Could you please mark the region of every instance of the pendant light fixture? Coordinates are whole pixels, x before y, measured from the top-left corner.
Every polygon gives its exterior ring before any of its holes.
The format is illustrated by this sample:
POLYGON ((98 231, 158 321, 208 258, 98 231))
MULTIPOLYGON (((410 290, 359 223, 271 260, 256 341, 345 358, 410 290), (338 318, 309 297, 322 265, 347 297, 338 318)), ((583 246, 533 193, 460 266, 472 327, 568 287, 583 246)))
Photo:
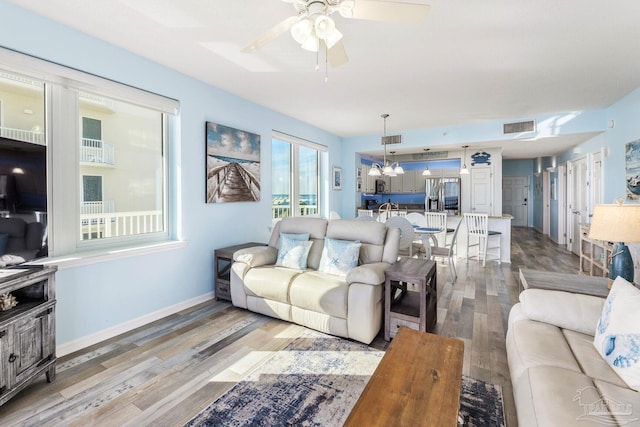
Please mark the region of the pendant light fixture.
POLYGON ((461 169, 460 170, 460 174, 463 175, 467 175, 469 174, 469 170, 466 165, 466 149, 470 146, 466 145, 465 145, 461 147, 464 149, 463 160, 463 165, 461 169))
MULTIPOLYGON (((425 161, 425 168, 422 173, 423 176, 429 176, 431 175, 431 171, 428 168, 428 161, 425 161)), ((431 150, 428 148, 424 148, 425 154, 431 150)))
MULTIPOLYGON (((401 174, 405 174, 403 169, 398 162, 390 164, 386 159, 386 119, 390 116, 386 113, 381 115, 384 121, 384 128, 383 132, 382 143, 384 145, 384 149, 383 166, 377 163, 373 163, 371 168, 368 174, 370 176, 379 176, 383 175, 392 177, 401 174)), ((390 153, 393 155, 396 152, 394 151, 390 153)))

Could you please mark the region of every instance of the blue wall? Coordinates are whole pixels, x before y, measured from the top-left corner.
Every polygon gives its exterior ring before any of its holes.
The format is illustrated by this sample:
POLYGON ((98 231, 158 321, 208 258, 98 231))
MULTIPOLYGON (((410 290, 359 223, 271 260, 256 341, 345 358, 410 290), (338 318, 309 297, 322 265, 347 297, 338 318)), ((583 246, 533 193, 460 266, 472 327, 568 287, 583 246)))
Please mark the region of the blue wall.
MULTIPOLYGON (((63 269, 57 273, 57 344, 63 344, 213 291, 213 249, 250 241, 267 241, 271 222, 270 140, 273 129, 330 147, 327 165, 340 164, 340 138, 319 129, 270 110, 193 79, 102 41, 95 39, 2 1, 0 8, 3 23, 0 27, 0 44, 4 47, 179 100, 181 104, 180 140, 170 148, 172 159, 171 171, 176 190, 171 203, 181 216, 179 235, 188 243, 185 248, 63 269), (207 120, 261 134, 261 202, 249 203, 205 204, 204 124, 207 120)), ((340 210, 340 191, 329 191, 329 209, 340 210)))
MULTIPOLYGON (((180 141, 170 148, 172 156, 171 179, 177 189, 170 203, 180 216, 179 234, 187 243, 185 248, 63 269, 57 275, 58 304, 57 317, 58 344, 66 343, 213 291, 213 249, 247 241, 267 241, 271 213, 270 142, 273 129, 328 146, 330 150, 322 179, 327 179, 329 165, 343 166, 343 191, 331 191, 329 185, 323 186, 330 202, 323 211, 335 210, 345 217, 353 214, 361 198, 355 194, 355 169, 360 163, 360 154, 379 147, 379 133, 343 139, 336 136, 245 100, 133 54, 1 1, 0 14, 4 20, 0 30, 0 44, 5 47, 179 100, 181 104, 180 141), (262 201, 253 203, 206 204, 204 174, 204 125, 207 120, 258 133, 262 136, 261 159, 262 201)), ((640 137, 640 89, 605 110, 576 111, 526 117, 537 121, 536 137, 540 137, 588 132, 604 132, 578 148, 583 154, 604 146, 609 148, 608 156, 604 158, 604 196, 607 203, 624 194, 624 145, 640 137), (610 119, 616 121, 613 128, 607 127, 610 119)), ((502 120, 457 126, 402 131, 404 148, 419 148, 493 141, 520 143, 518 135, 503 135, 502 123, 520 118, 506 118, 502 120)), ((504 161, 504 176, 526 173, 530 176, 538 170, 526 163, 504 161)), ((576 156, 572 151, 558 157, 559 164, 576 156)), ((557 223, 557 210, 550 220, 557 223)))

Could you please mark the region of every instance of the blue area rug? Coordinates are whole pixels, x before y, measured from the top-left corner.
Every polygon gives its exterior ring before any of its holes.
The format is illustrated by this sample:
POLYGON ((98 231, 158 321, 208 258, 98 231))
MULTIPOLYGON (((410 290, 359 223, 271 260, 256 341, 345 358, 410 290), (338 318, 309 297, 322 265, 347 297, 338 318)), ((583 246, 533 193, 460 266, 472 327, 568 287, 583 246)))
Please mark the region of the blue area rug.
MULTIPOLYGON (((204 426, 342 426, 385 352, 351 341, 311 331, 294 340, 284 349, 276 353, 242 381, 237 384, 185 425, 189 427, 204 426)), ((496 386, 469 378, 463 377, 460 414, 468 426, 504 426, 504 420, 501 389, 496 386)))

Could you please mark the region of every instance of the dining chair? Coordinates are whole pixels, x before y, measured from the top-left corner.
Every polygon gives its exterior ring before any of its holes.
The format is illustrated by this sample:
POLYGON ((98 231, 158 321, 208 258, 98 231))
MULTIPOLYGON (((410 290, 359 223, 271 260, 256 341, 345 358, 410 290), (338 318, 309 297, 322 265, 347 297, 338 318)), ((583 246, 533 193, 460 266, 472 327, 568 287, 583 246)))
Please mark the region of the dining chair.
POLYGON ((412 225, 418 227, 427 227, 427 222, 424 214, 422 213, 414 212, 410 212, 406 214, 406 219, 409 220, 412 225))
POLYGON ((501 248, 500 243, 501 237, 501 233, 497 231, 492 231, 488 229, 488 214, 476 214, 464 213, 464 218, 467 229, 467 263, 471 256, 469 250, 472 247, 478 246, 478 251, 476 256, 478 260, 482 259, 483 268, 486 264, 487 255, 497 256, 498 263, 501 264, 501 248), (498 244, 490 247, 489 243, 492 238, 498 244), (497 250, 497 253, 489 253, 490 250, 497 250), (478 242, 473 244, 472 238, 478 242))
POLYGON ((363 209, 359 209, 357 210, 357 214, 358 216, 363 215, 365 215, 373 217, 374 216, 374 212, 373 210, 363 209))
POLYGON ((388 227, 396 227, 400 229, 400 241, 398 255, 407 255, 412 257, 415 252, 417 255, 422 247, 422 243, 418 244, 415 241, 415 234, 413 226, 405 217, 397 216, 393 216, 386 220, 385 225, 388 227))
POLYGON ((427 223, 426 227, 431 228, 435 228, 443 230, 441 233, 437 233, 435 236, 438 242, 438 246, 445 246, 446 241, 447 221, 447 212, 425 212, 425 218, 427 223))
POLYGON ((457 279, 457 272, 455 268, 455 260, 457 256, 454 249, 456 245, 457 236, 461 225, 464 220, 460 219, 454 230, 452 238, 450 242, 441 247, 439 246, 431 247, 431 256, 434 258, 440 258, 444 261, 447 258, 449 265, 449 269, 451 281, 453 284, 457 279))
POLYGON ((377 221, 376 218, 370 215, 364 214, 360 214, 354 219, 358 220, 367 221, 377 221))

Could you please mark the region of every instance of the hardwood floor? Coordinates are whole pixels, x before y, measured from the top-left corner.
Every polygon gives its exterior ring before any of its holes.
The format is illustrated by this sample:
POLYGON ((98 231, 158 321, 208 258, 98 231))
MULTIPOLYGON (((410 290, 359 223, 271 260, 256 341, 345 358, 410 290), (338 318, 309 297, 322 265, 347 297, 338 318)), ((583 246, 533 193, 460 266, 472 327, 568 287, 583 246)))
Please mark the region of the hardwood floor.
MULTIPOLYGON (((235 308, 225 302, 209 302, 59 359, 56 382, 47 384, 44 376, 0 408, 0 426, 55 426, 116 426, 127 425, 180 426, 236 383, 273 352, 281 349, 302 333, 305 328, 235 308)), ((458 280, 452 285, 446 264, 438 263, 438 313, 437 334, 460 338, 465 344, 463 374, 502 386, 505 400, 505 411, 508 427, 517 425, 505 349, 505 336, 508 313, 518 295, 518 271, 520 267, 571 273, 578 272, 579 258, 530 228, 512 228, 512 264, 499 264, 489 261, 484 269, 477 261, 457 260, 458 280)), ((382 350, 387 346, 381 332, 371 345, 382 350)))

